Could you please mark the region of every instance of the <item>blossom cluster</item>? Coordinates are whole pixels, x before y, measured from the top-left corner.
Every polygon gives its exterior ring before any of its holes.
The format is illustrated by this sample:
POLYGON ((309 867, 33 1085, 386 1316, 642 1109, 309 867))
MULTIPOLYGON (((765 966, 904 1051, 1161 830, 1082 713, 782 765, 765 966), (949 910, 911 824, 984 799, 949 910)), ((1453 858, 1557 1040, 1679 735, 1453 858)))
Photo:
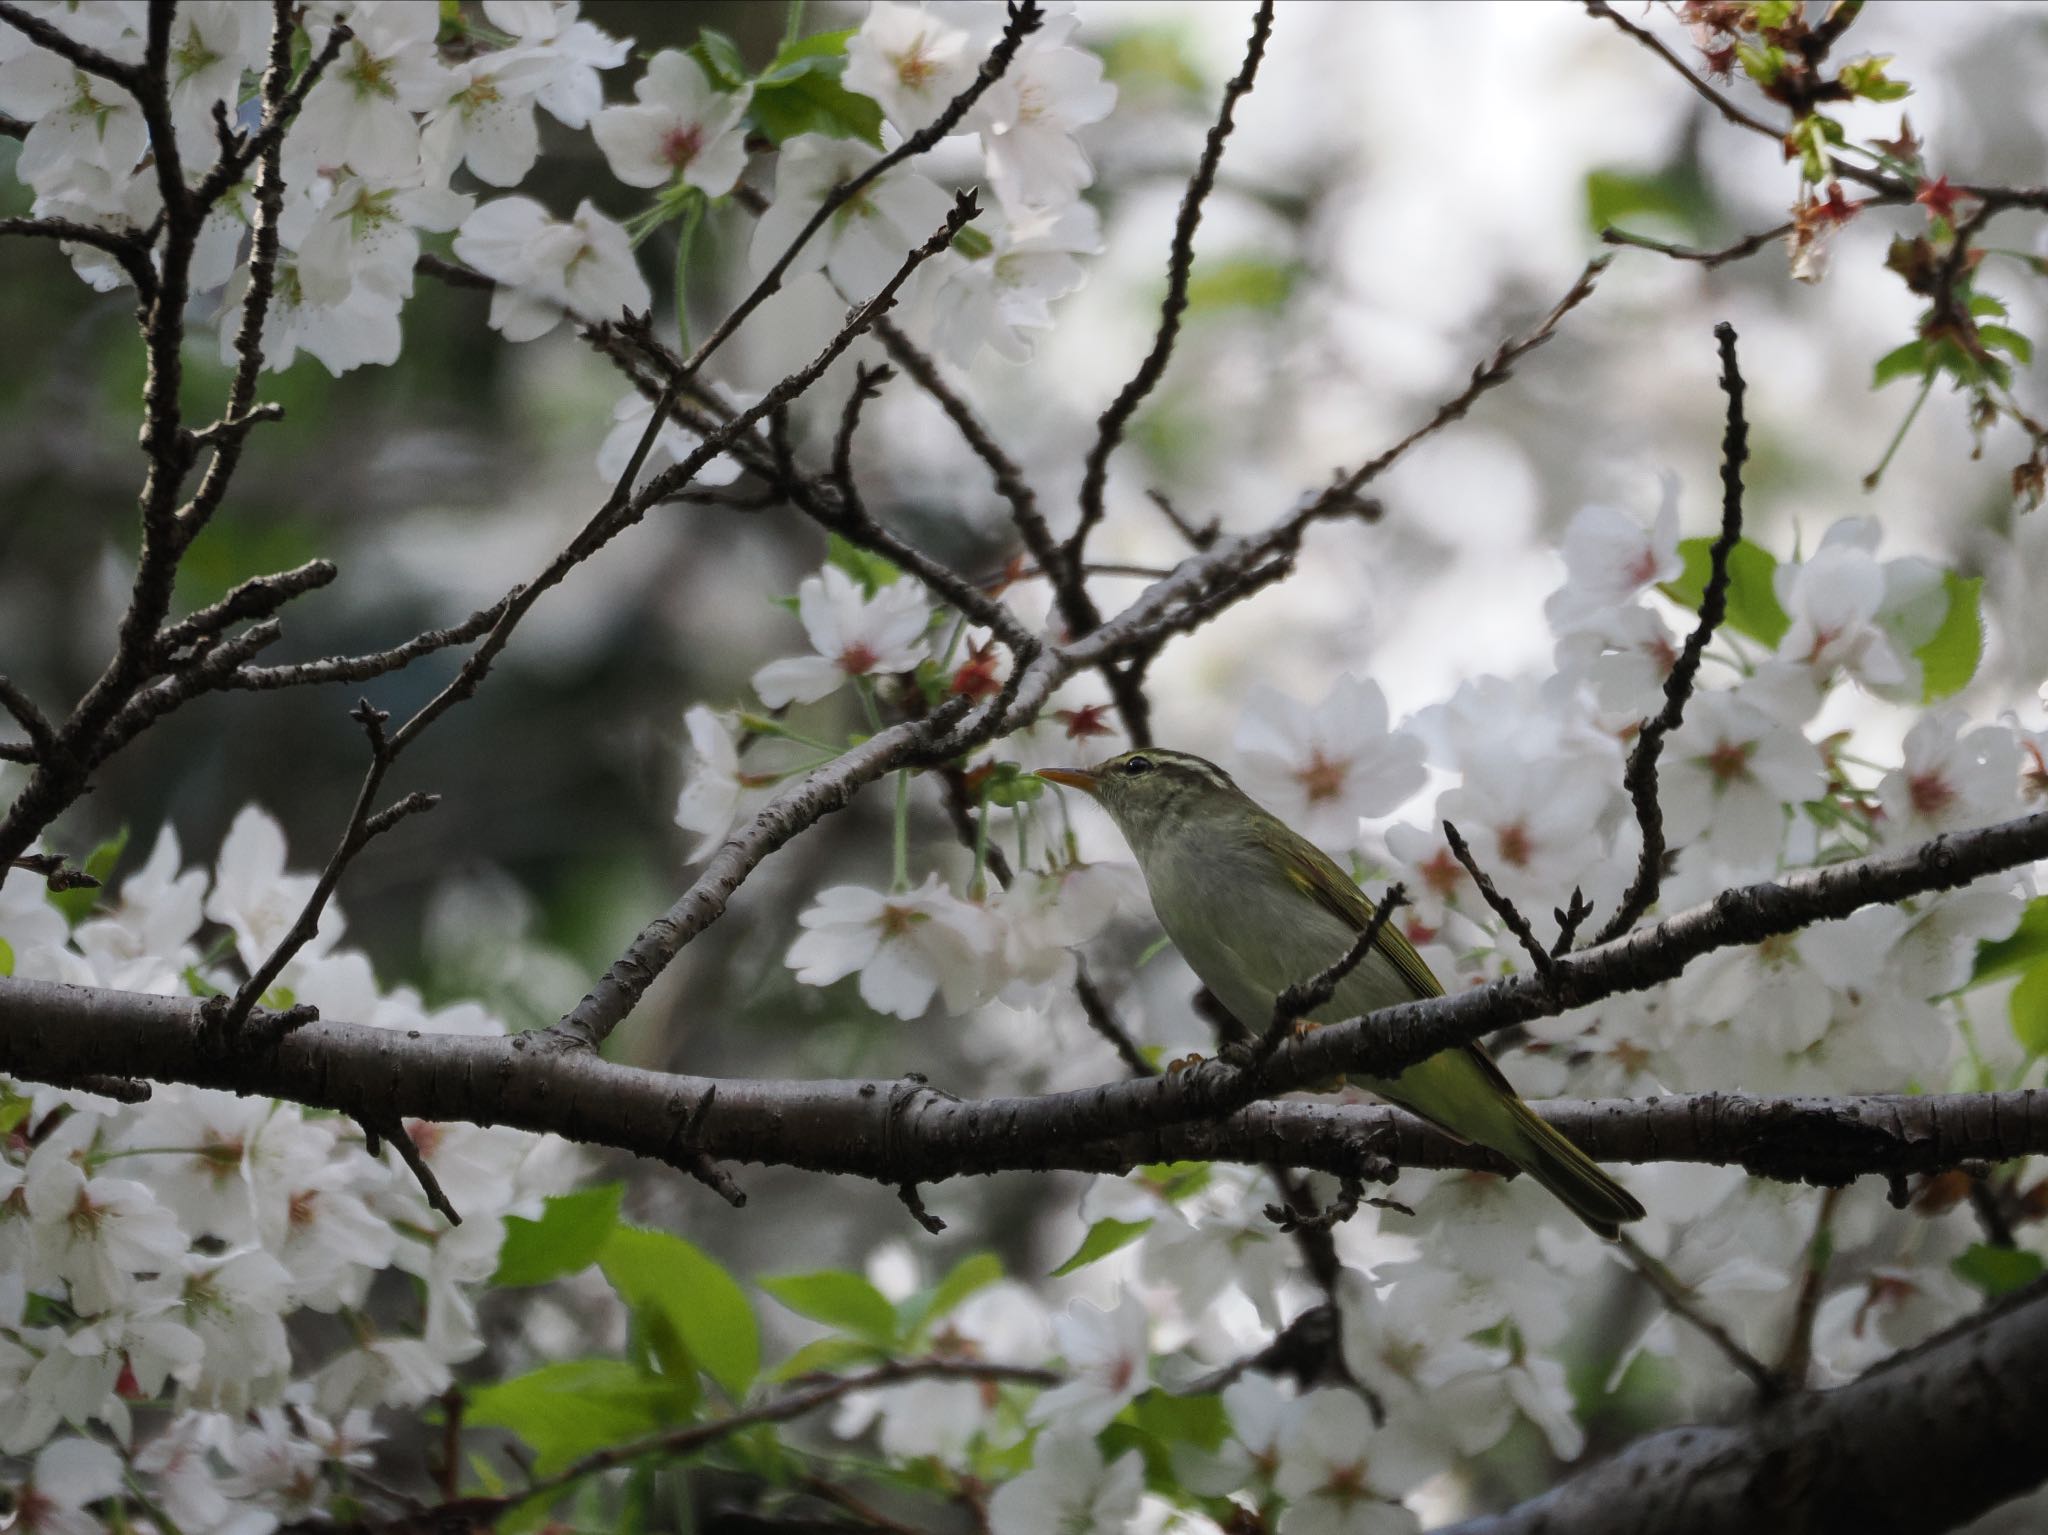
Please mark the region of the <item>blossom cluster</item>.
MULTIPOLYGON (((756 82, 732 54, 668 48, 650 57, 628 103, 605 105, 603 73, 625 66, 632 47, 579 16, 576 0, 483 0, 480 21, 420 0, 328 0, 304 9, 302 39, 316 56, 339 25, 348 33, 283 139, 280 255, 262 339, 266 367, 289 368, 302 350, 335 373, 396 360, 424 237, 451 234, 454 257, 493 283, 489 324, 511 342, 537 339, 568 319, 594 323, 648 310, 654 299, 635 248, 662 226, 685 220, 684 247, 707 202, 726 208, 751 161, 750 133, 774 139, 773 185, 753 234, 756 269, 772 267, 833 189, 874 165, 885 139, 924 130, 975 77, 999 35, 992 16, 963 27, 939 13, 882 0, 854 35, 797 43, 756 82), (516 193, 540 158, 539 113, 592 138, 619 189, 583 200, 569 217, 516 193), (847 109, 792 130, 762 103, 802 75, 801 90, 869 104, 872 122, 847 109), (623 222, 599 206, 641 205, 623 222)), ((1055 13, 1027 37, 1008 71, 956 128, 975 139, 997 204, 958 245, 920 273, 908 322, 949 356, 966 362, 987 346, 1018 359, 1051 323, 1050 303, 1084 280, 1077 258, 1100 248, 1096 217, 1079 195, 1094 173, 1074 134, 1107 115, 1116 96, 1095 56, 1069 43, 1076 18, 1055 13)), ((0 28, 0 109, 31 124, 14 172, 35 193, 35 215, 130 234, 159 220, 164 196, 138 100, 10 28, 0 28)), ((263 121, 258 85, 272 49, 270 12, 231 0, 193 0, 175 14, 171 109, 185 182, 196 187, 215 165, 216 113, 250 131, 263 121)), ((822 271, 848 300, 871 294, 943 220, 951 199, 934 180, 905 164, 875 179, 800 251, 792 275, 822 271)), ((222 357, 233 359, 256 214, 253 167, 211 210, 191 266, 190 288, 217 296, 222 357)), ((89 7, 30 6, 73 39, 126 66, 143 58, 148 9, 140 0, 109 0, 89 7)), ((109 252, 74 242, 66 247, 82 277, 104 292, 128 280, 109 252)))
MULTIPOLYGON (((1397 726, 1377 685, 1346 676, 1313 706, 1264 687, 1249 696, 1225 761, 1252 795, 1370 876, 1397 876, 1414 895, 1398 921, 1447 983, 1474 984, 1526 963, 1434 826, 1455 822, 1499 887, 1533 917, 1580 888, 1598 914, 1612 909, 1635 868, 1640 829, 1622 775, 1639 722, 1658 714, 1707 565, 1706 540, 1680 541, 1674 491, 1653 518, 1597 506, 1578 513, 1563 540, 1564 582, 1548 603, 1557 664, 1541 679, 1482 678, 1397 726), (1440 787, 1421 825, 1408 818, 1433 775, 1440 787)), ((1847 730, 1816 738, 1815 721, 1862 707, 1866 728, 1967 681, 1981 641, 1972 588, 1921 558, 1881 556, 1875 525, 1855 519, 1832 526, 1805 557, 1781 562, 1746 541, 1731 554, 1730 610, 1662 757, 1659 792, 1672 863, 1660 900, 1671 911, 1734 883, 2004 819, 2038 795, 2040 740, 2010 723, 1973 726, 1952 706, 1913 717, 1891 766, 1855 754, 1847 730)), ((1413 1219, 1358 1217, 1337 1228, 1343 1358, 1379 1411, 1347 1392, 1298 1393, 1251 1375, 1223 1394, 1229 1434, 1185 1480, 1279 1515, 1281 1531, 1408 1529, 1444 1473, 1528 1420, 1566 1460, 1585 1443, 1562 1358, 1584 1288, 1618 1280, 1619 1260, 1531 1185, 1479 1174, 1407 1175, 1397 1193, 1413 1219)), ((2025 884, 2005 876, 1710 956, 1667 985, 1534 1023, 1504 1065, 1525 1094, 1631 1095, 1722 1088, 1768 1091, 1910 1091, 2019 1081, 2036 1058, 1972 1033, 1970 988, 1980 946, 2011 935, 2025 908, 2025 884)), ((1021 1412, 953 1386, 874 1395, 846 1423, 900 1456, 935 1455, 969 1469, 1040 1425, 1031 1467, 991 1508, 998 1530, 1146 1528, 1155 1495, 1106 1434, 1167 1377, 1227 1364, 1317 1301, 1290 1242, 1260 1210, 1265 1173, 1215 1166, 1192 1178, 1165 1168, 1096 1183, 1080 1213, 1105 1242, 1109 1310, 1081 1302, 1051 1321, 1067 1382, 1021 1412)), ((1956 1267, 1978 1240, 1971 1217, 1946 1196, 1899 1215, 1874 1191, 1796 1194, 1726 1170, 1661 1168, 1625 1172, 1653 1213, 1640 1237, 1705 1311, 1762 1355, 1780 1346, 1817 1221, 1829 1227, 1833 1256, 1813 1322, 1811 1378, 1834 1381, 1966 1314, 1981 1294, 1956 1267)), ((1113 858, 1083 859, 1093 837, 1039 827, 1040 802, 1016 796, 1001 802, 1019 827, 1038 827, 1009 888, 985 894, 979 858, 964 888, 935 871, 914 887, 836 886, 803 911, 786 960, 800 982, 826 986, 852 975, 867 1007, 906 1018, 1002 1001, 1008 1028, 1061 1011, 1074 951, 1142 903, 1135 871, 1113 858)), ((765 664, 753 679, 763 705, 787 711, 854 688, 870 710, 889 688, 976 692, 986 679, 962 664, 923 591, 848 560, 802 582, 795 604, 813 653, 765 664)), ((788 714, 722 716, 698 707, 678 817, 707 852, 797 769, 788 714)), ((1700 1403, 1730 1388, 1728 1362, 1662 1312, 1614 1355, 1612 1386, 1644 1352, 1677 1361, 1700 1403)), ((1037 729, 1002 753, 1049 762, 1102 748, 1037 729)), ((993 1351, 1018 1325, 1008 1312, 964 1333, 965 1346, 993 1351)), ((971 782, 1010 782, 996 763, 971 782)))
MULTIPOLYGON (((483 1352, 477 1293, 496 1268, 506 1212, 534 1207, 579 1171, 563 1146, 511 1129, 413 1122, 406 1129, 464 1222, 450 1227, 391 1146, 373 1155, 354 1122, 287 1103, 160 1083, 137 1105, 84 1092, 0 1081, 0 1455, 33 1458, 28 1490, 36 1530, 98 1531, 100 1522, 80 1512, 134 1476, 179 1530, 253 1535, 320 1512, 373 1453, 378 1408, 414 1410, 449 1387, 455 1367, 483 1352), (385 1280, 409 1280, 404 1301, 385 1280)), ((113 900, 74 924, 32 878, 0 884, 0 973, 166 996, 232 990, 291 927, 316 878, 289 870, 278 823, 253 806, 237 816, 212 871, 183 867, 177 837, 167 827, 113 900)), ((331 910, 318 936, 287 965, 271 1002, 300 1001, 379 1028, 450 1034, 501 1034, 503 1025, 473 1003, 430 1010, 410 988, 381 989, 363 953, 338 946, 343 919, 331 910)))

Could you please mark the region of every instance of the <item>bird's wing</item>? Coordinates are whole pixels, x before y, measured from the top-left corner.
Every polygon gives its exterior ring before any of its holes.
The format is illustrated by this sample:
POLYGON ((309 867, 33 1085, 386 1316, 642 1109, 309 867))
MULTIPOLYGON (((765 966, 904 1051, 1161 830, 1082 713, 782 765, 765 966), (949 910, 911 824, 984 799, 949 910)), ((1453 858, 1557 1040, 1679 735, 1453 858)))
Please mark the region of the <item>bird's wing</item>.
MULTIPOLYGON (((1260 836, 1280 859, 1290 881, 1355 932, 1362 932, 1373 917, 1375 905, 1328 855, 1275 818, 1261 817, 1257 824, 1260 836)), ((1442 995, 1443 988, 1397 925, 1391 921, 1382 926, 1376 946, 1421 998, 1442 995)))

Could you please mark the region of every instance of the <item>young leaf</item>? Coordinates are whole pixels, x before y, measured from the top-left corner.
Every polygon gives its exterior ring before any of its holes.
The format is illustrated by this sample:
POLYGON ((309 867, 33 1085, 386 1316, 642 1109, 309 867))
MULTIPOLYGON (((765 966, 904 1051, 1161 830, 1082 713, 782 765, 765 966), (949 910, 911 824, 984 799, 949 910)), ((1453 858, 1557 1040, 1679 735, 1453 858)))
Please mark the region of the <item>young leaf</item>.
POLYGON ((597 1261, 601 1249, 617 1223, 623 1183, 615 1182, 546 1199, 539 1220, 507 1216, 498 1267, 490 1283, 504 1287, 533 1285, 576 1272, 597 1261))
POLYGON ((904 1330, 908 1331, 923 1327, 949 1314, 975 1292, 1003 1277, 1001 1261, 989 1252, 978 1252, 961 1259, 931 1291, 908 1298, 899 1309, 904 1330))
MULTIPOLYGON (((1790 620, 1776 598, 1772 580, 1778 562, 1769 552, 1745 538, 1738 541, 1730 555, 1726 623, 1733 630, 1774 648, 1790 627, 1790 620)), ((1711 538, 1681 540, 1678 549, 1685 566, 1677 579, 1659 586, 1660 592, 1695 612, 1703 599, 1711 568, 1711 538)))
POLYGON ((2030 1055, 2048 1055, 2048 962, 2029 969, 2009 997, 2008 1010, 2014 1034, 2030 1055))
POLYGON ((784 47, 756 81, 749 114, 755 126, 776 145, 807 131, 858 140, 880 149, 881 107, 870 98, 849 92, 839 81, 845 65, 844 49, 850 30, 803 37, 784 47))
POLYGON ((1930 368, 1927 344, 1923 340, 1915 339, 1892 350, 1879 359, 1873 368, 1872 389, 1880 388, 1900 378, 1922 378, 1930 368))
POLYGON ((828 535, 827 563, 842 570, 859 584, 867 596, 872 597, 880 587, 891 584, 900 577, 901 571, 889 559, 858 547, 836 532, 828 535))
POLYGON ((2048 957, 2048 896, 2038 896, 2029 901, 2014 932, 2004 939, 1980 943, 1970 978, 1965 989, 2032 969, 2037 961, 2048 957))
POLYGON ((792 1311, 879 1346, 887 1347, 896 1337, 897 1323, 895 1307, 861 1274, 835 1270, 760 1279, 759 1286, 792 1311))
POLYGON ((759 1369, 760 1346, 757 1323, 744 1291, 725 1268, 685 1239, 665 1232, 620 1225, 609 1234, 598 1256, 605 1275, 629 1307, 652 1312, 671 1326, 701 1366, 736 1403, 743 1398, 759 1369))
POLYGON ((1973 677, 1982 658, 1984 637, 1981 603, 1982 577, 1962 577, 1953 572, 1944 572, 1944 584, 1949 597, 1948 609, 1937 632, 1915 652, 1923 673, 1923 702, 1931 703, 1960 691, 1973 677))
POLYGON ((516 1434, 536 1453, 535 1473, 545 1476, 557 1472, 582 1455, 689 1419, 689 1406, 671 1383, 643 1374, 621 1360, 594 1358, 551 1364, 509 1380, 470 1389, 465 1412, 466 1424, 502 1428, 516 1434))
POLYGON ((1099 1260, 1134 1242, 1151 1228, 1153 1221, 1126 1222, 1106 1218, 1093 1224, 1076 1250, 1067 1260, 1051 1272, 1051 1277, 1063 1277, 1099 1260))
POLYGON ((1952 1269, 1957 1275, 1992 1299, 2005 1295, 2030 1283, 2042 1273, 2045 1264, 2039 1255, 2026 1249, 2006 1248, 1980 1243, 1971 1246, 1952 1261, 1952 1269))
POLYGON ((816 1339, 800 1347, 770 1373, 775 1381, 786 1381, 810 1374, 839 1372, 851 1365, 875 1365, 889 1357, 889 1350, 848 1336, 834 1335, 816 1339))
POLYGON ((686 51, 702 68, 715 87, 722 92, 734 92, 748 81, 749 73, 737 44, 728 35, 707 27, 700 29, 699 40, 686 51))

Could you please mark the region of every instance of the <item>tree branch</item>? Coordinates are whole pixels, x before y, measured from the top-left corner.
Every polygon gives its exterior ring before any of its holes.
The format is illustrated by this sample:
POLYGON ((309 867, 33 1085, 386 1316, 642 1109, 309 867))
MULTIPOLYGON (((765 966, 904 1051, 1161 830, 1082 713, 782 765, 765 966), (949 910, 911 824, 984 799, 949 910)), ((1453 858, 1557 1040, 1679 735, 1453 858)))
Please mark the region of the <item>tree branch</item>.
MULTIPOLYGON (((551 1050, 534 1034, 498 1038, 410 1033, 327 1019, 301 1022, 260 1051, 224 1051, 199 999, 137 994, 14 977, 0 980, 0 1072, 30 1080, 69 1082, 119 1063, 124 1076, 276 1097, 361 1118, 502 1124, 631 1152, 678 1167, 686 1156, 859 1176, 890 1186, 996 1171, 1065 1169, 1110 1172, 1167 1160, 1216 1160, 1351 1174, 1375 1156, 1397 1166, 1508 1169, 1497 1157, 1396 1108, 1264 1100, 1219 1117, 1186 1118, 1185 1072, 1032 1097, 964 1099, 905 1081, 718 1080, 649 1071, 608 1062, 593 1052, 551 1050)), ((1674 1161, 1739 1166, 1760 1177, 1838 1184, 1866 1174, 1894 1177, 2048 1152, 2048 1090, 1981 1094, 1771 1098, 1712 1093, 1647 1099, 1540 1102, 1536 1110, 1595 1158, 1616 1162, 1674 1161)))
POLYGON ((2040 1450, 2041 1427, 2048 1422, 2048 1283, 2037 1283, 1835 1391, 1789 1395, 1752 1419, 1727 1425, 1678 1428, 1645 1437, 1609 1459, 1507 1512, 1458 1523, 1444 1535, 1534 1535, 1561 1530, 1581 1535, 1755 1535, 1817 1535, 1837 1531, 1920 1535, 1957 1528, 1991 1507, 2040 1484, 2048 1469, 2040 1450))

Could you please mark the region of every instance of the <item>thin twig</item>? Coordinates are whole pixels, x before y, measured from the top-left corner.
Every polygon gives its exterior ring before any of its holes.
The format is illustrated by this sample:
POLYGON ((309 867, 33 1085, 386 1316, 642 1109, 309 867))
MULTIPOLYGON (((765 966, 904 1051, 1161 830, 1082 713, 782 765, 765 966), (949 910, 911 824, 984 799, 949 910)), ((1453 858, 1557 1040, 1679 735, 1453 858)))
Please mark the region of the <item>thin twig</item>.
POLYGON ((315 559, 293 569, 250 578, 237 585, 218 601, 159 631, 158 644, 166 656, 215 635, 234 623, 271 614, 293 598, 331 583, 338 573, 336 565, 324 559, 315 559))
POLYGON ((1642 840, 1637 871, 1615 914, 1592 940, 1597 946, 1627 932, 1655 901, 1661 885, 1666 844, 1658 790, 1658 762, 1667 737, 1679 727, 1707 645, 1725 615, 1731 556, 1741 536, 1743 509, 1742 469, 1748 455, 1748 430, 1743 408, 1745 384, 1739 369, 1732 326, 1723 321, 1714 328, 1722 365, 1720 387, 1728 395, 1721 467, 1723 498, 1721 529, 1710 550, 1710 570, 1695 625, 1664 684, 1664 703, 1658 715, 1642 725, 1625 770, 1623 784, 1633 803, 1642 840))
MULTIPOLYGON (((1498 890, 1491 878, 1478 864, 1465 840, 1451 821, 1444 820, 1442 826, 1450 850, 1471 877, 1485 901, 1517 940, 1540 974, 1548 975, 1554 967, 1554 959, 1537 938, 1529 922, 1510 899, 1498 890)), ((1561 930, 1564 914, 1559 913, 1561 930)))
POLYGON ((1776 1389, 1771 1371, 1727 1331, 1717 1320, 1698 1306, 1682 1282, 1660 1261, 1645 1251, 1625 1229, 1614 1240, 1627 1256, 1638 1274, 1647 1282, 1673 1314, 1685 1320, 1711 1342, 1734 1367, 1751 1380, 1761 1394, 1769 1395, 1776 1389))
POLYGON ((930 1212, 925 1205, 914 1181, 905 1181, 897 1184, 896 1191, 899 1199, 919 1225, 928 1233, 934 1235, 944 1232, 947 1222, 930 1212))
POLYGON ((1588 262, 1567 292, 1528 335, 1503 341, 1491 356, 1475 367, 1465 389, 1441 406, 1427 422, 1354 471, 1341 473, 1295 517, 1302 524, 1354 508, 1360 491, 1421 442, 1465 416, 1484 394, 1509 380, 1515 364, 1552 338, 1560 322, 1590 296, 1613 258, 1605 254, 1588 262))
POLYGON ((681 378, 693 378, 708 360, 767 298, 779 291, 784 276, 802 249, 833 215, 890 170, 940 143, 965 117, 975 103, 1006 72, 1025 39, 1042 25, 1043 11, 1037 0, 1011 0, 1007 26, 973 81, 951 101, 935 120, 829 193, 760 280, 681 365, 681 378))
POLYGON ((1773 1387, 1763 1394, 1766 1400, 1804 1388, 1810 1365, 1814 1324, 1823 1295, 1832 1247, 1831 1224, 1841 1191, 1837 1187, 1823 1190, 1817 1210, 1813 1232, 1807 1248, 1793 1314, 1789 1321, 1785 1344, 1772 1373, 1773 1387))
POLYGON ((1389 886, 1366 924, 1346 950, 1327 966, 1307 978, 1290 984, 1276 999, 1268 1027, 1253 1048, 1250 1064, 1254 1068, 1265 1060, 1292 1033, 1296 1024, 1331 1001, 1343 980, 1375 950, 1388 922, 1405 900, 1405 888, 1399 883, 1389 886))
POLYGON ((51 723, 25 691, 4 674, 0 674, 0 707, 4 707, 22 727, 37 759, 48 755, 56 749, 56 732, 51 723))
POLYGON ((1090 1027, 1110 1044, 1133 1077, 1145 1077, 1157 1074, 1157 1069, 1147 1060, 1118 1020, 1092 979, 1081 956, 1075 953, 1074 991, 1090 1027))
POLYGON ((1183 194, 1170 247, 1166 291, 1151 348, 1137 370, 1098 421, 1096 438, 1086 458, 1079 495, 1080 519, 1061 547, 1065 564, 1078 572, 1087 538, 1106 513, 1105 498, 1108 464, 1135 412, 1165 374, 1189 300, 1188 292, 1193 262, 1193 242, 1227 142, 1234 129, 1237 104, 1253 87, 1272 30, 1273 0, 1261 0, 1239 73, 1224 88, 1218 117, 1209 130, 1195 170, 1183 194))
POLYGON ((241 666, 230 672, 221 686, 243 690, 267 690, 341 682, 361 682, 399 670, 418 658, 470 641, 489 631, 502 617, 507 599, 503 599, 448 628, 428 630, 394 647, 378 652, 266 667, 241 666))
POLYGON ((1647 250, 1674 259, 1698 264, 1707 269, 1713 269, 1751 255, 1782 238, 1793 230, 1795 225, 1789 221, 1778 226, 1746 236, 1730 245, 1716 249, 1700 249, 1661 241, 1612 226, 1603 227, 1600 237, 1604 244, 1647 250))
POLYGON ((358 1121, 366 1135, 366 1148, 372 1156, 378 1155, 380 1141, 387 1141, 397 1149, 402 1159, 417 1181, 431 1208, 440 1212, 453 1225, 462 1225, 462 1216, 449 1199, 404 1123, 395 1115, 382 1119, 357 1115, 358 1121))

